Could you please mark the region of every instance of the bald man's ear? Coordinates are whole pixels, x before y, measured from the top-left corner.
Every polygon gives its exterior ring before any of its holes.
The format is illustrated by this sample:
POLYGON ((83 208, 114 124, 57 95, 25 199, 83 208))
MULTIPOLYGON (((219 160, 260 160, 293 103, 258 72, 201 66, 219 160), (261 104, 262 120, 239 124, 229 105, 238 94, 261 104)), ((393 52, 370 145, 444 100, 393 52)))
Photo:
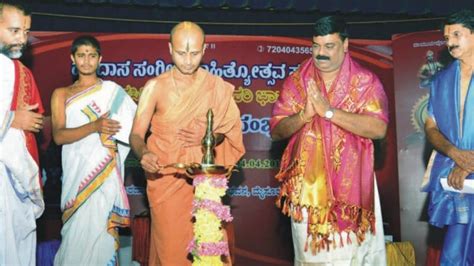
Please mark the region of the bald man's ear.
POLYGON ((172 55, 172 49, 173 51, 172 46, 172 45, 169 41, 168 43, 170 55, 172 55))
POLYGON ((207 47, 207 43, 205 43, 203 44, 202 55, 204 55, 207 47))

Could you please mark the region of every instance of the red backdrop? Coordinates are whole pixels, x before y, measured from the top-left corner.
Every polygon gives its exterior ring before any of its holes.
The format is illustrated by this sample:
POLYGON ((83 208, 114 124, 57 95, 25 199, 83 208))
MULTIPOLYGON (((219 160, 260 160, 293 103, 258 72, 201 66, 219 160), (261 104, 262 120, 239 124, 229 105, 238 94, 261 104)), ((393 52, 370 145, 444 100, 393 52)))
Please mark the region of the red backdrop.
MULTIPOLYGON (((237 86, 234 97, 240 107, 243 123, 244 141, 247 152, 239 163, 240 171, 232 176, 228 197, 234 218, 236 242, 236 261, 238 265, 292 265, 292 245, 288 218, 282 216, 274 204, 275 198, 279 191, 278 185, 274 178, 279 166, 280 158, 284 143, 272 143, 269 134, 269 119, 272 107, 278 96, 280 87, 284 80, 303 60, 311 55, 311 43, 309 39, 277 37, 233 36, 207 36, 207 50, 203 60, 203 66, 237 86)), ((154 34, 115 34, 93 33, 101 42, 103 58, 100 70, 102 78, 114 80, 135 96, 148 79, 161 73, 172 65, 168 49, 168 35, 154 34)), ((386 51, 391 42, 354 40, 350 44, 351 53, 359 62, 375 72, 380 77, 389 98, 391 121, 386 140, 378 143, 376 155, 377 175, 387 233, 399 238, 399 212, 397 171, 392 58, 386 51)), ((32 70, 39 85, 48 116, 50 96, 55 88, 71 84, 73 69, 69 54, 71 42, 80 33, 35 32, 32 47, 32 70)), ((132 214, 139 214, 146 208, 141 194, 144 181, 135 159, 128 158, 128 173, 126 182, 132 203, 132 214)), ((50 141, 50 130, 46 127, 41 147, 45 151, 50 141)))
MULTIPOLYGON (((448 63, 451 59, 447 52, 444 39, 440 31, 429 31, 397 35, 393 37, 392 43, 394 58, 394 73, 395 83, 397 128, 399 181, 400 185, 400 214, 402 239, 413 243, 416 253, 417 266, 425 262, 427 245, 441 245, 443 236, 438 233, 442 231, 429 226, 427 222, 427 193, 420 192, 420 185, 431 150, 425 138, 424 129, 424 120, 427 114, 427 106, 429 91, 429 76, 434 74, 440 68, 448 63)), ((425 265, 437 265, 428 263, 425 265)))

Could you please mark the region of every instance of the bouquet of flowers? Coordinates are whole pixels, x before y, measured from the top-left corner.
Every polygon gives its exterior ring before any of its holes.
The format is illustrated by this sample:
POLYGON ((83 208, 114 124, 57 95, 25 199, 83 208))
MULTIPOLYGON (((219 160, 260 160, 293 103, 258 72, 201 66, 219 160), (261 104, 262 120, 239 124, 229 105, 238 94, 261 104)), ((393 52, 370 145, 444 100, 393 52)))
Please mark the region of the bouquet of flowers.
POLYGON ((229 256, 229 249, 222 227, 222 221, 229 222, 233 219, 231 215, 229 206, 223 206, 221 197, 225 195, 227 188, 227 178, 225 174, 221 175, 207 175, 203 174, 195 177, 192 184, 195 188, 195 194, 193 203, 194 227, 194 238, 188 246, 188 250, 193 256, 193 266, 206 266, 223 265, 221 258, 222 255, 229 256))

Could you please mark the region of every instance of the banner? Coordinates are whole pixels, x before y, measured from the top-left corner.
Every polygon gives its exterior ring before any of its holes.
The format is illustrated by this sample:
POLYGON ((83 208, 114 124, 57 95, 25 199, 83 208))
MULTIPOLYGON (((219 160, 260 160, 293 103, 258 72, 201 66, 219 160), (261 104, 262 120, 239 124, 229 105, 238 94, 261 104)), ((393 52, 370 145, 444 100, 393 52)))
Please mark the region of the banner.
POLYGON ((432 149, 428 144, 424 132, 424 123, 426 116, 430 82, 433 75, 449 62, 449 57, 445 51, 445 41, 440 31, 428 31, 393 36, 392 42, 394 61, 394 69, 396 104, 398 155, 398 163, 400 186, 400 212, 402 239, 413 243, 416 251, 417 264, 424 264, 426 254, 427 236, 430 230, 427 221, 427 193, 420 192, 421 181, 432 149))
MULTIPOLYGON (((206 39, 207 49, 201 65, 212 73, 220 76, 235 85, 234 97, 240 109, 243 124, 244 142, 247 152, 238 164, 239 172, 232 175, 227 199, 232 209, 236 242, 236 264, 241 265, 291 265, 293 258, 289 219, 280 214, 280 210, 275 207, 275 198, 279 192, 279 185, 274 178, 279 168, 281 154, 285 144, 272 142, 269 135, 269 121, 273 103, 277 100, 282 83, 298 66, 303 60, 311 56, 311 40, 299 38, 249 36, 218 36, 208 35, 206 39)), ((102 79, 115 81, 120 84, 137 100, 141 89, 146 81, 171 68, 172 64, 168 46, 169 35, 159 34, 118 34, 92 33, 101 43, 103 57, 99 72, 102 79)), ((32 47, 32 70, 41 89, 47 115, 50 115, 49 104, 53 89, 70 85, 77 69, 71 64, 70 51, 71 42, 80 33, 35 32, 32 47)), ((376 73, 380 78, 393 104, 393 86, 391 56, 385 52, 390 42, 359 41, 351 41, 350 48, 353 57, 376 73)), ((377 161, 377 176, 382 197, 382 206, 398 206, 396 166, 395 130, 392 122, 390 127, 387 140, 380 145, 375 157, 383 159, 377 161)), ((147 211, 144 192, 145 181, 138 161, 131 155, 127 161, 127 174, 125 183, 132 207, 132 215, 140 215, 147 211)), ((388 222, 393 228, 392 234, 398 234, 398 208, 393 212, 388 208, 383 208, 388 222)), ((45 128, 41 148, 46 151, 51 143, 50 129, 45 128)))

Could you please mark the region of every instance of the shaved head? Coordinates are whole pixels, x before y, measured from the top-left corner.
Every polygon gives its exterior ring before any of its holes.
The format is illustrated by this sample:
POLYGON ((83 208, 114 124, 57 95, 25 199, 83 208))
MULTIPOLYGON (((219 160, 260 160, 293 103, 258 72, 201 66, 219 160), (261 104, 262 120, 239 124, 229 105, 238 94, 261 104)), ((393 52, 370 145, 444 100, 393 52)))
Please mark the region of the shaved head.
POLYGON ((185 21, 176 25, 172 30, 170 36, 169 50, 174 64, 177 70, 184 75, 193 75, 199 67, 203 56, 205 52, 205 34, 201 27, 195 23, 187 21, 185 21))
MULTIPOLYGON (((193 22, 187 21, 183 21, 174 26, 171 31, 170 36, 170 42, 173 46, 173 40, 177 40, 178 38, 183 37, 187 39, 186 37, 190 37, 197 40, 202 40, 202 45, 204 45, 205 38, 205 34, 202 28, 197 24, 193 22)), ((187 46, 189 47, 189 43, 187 46)))

